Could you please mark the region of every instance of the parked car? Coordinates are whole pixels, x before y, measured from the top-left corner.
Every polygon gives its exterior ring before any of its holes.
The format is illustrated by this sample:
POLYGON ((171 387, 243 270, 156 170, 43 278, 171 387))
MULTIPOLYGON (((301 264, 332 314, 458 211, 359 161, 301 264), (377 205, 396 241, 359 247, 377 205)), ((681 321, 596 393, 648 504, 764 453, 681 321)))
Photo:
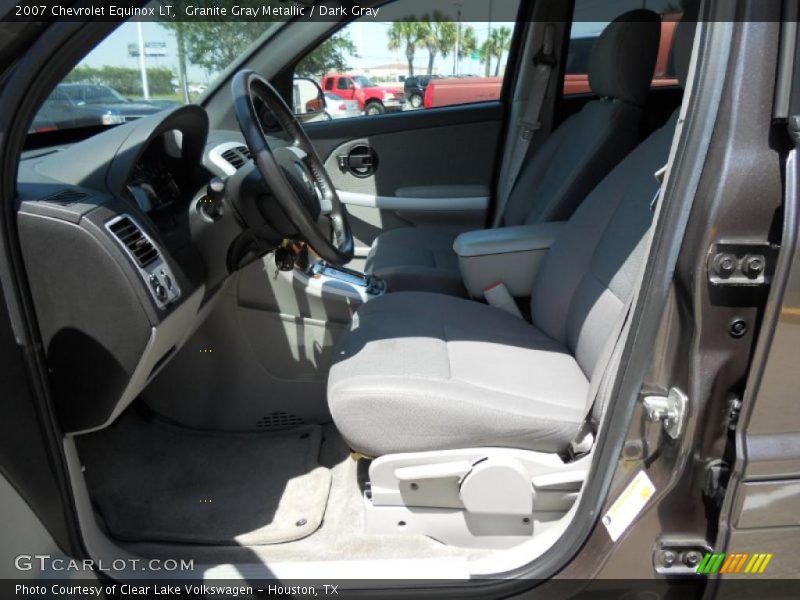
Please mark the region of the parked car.
POLYGON ((327 92, 332 91, 341 97, 348 100, 354 100, 358 103, 359 109, 367 115, 373 115, 402 110, 407 102, 403 90, 397 87, 378 85, 368 78, 362 75, 332 73, 323 77, 322 84, 323 90, 327 92))
POLYGON ((182 105, 180 101, 165 99, 151 99, 146 102, 161 109, 176 108, 182 105))
POLYGON ((53 122, 46 119, 48 118, 38 115, 37 115, 34 120, 29 129, 29 133, 46 133, 58 130, 57 125, 53 122))
POLYGON ((431 80, 442 77, 438 75, 420 75, 407 77, 404 82, 404 92, 409 105, 413 108, 419 108, 423 106, 424 96, 426 88, 431 80))
POLYGON ((68 128, 115 125, 138 119, 144 116, 156 113, 167 108, 147 101, 132 101, 107 85, 64 83, 58 85, 45 102, 37 115, 37 120, 44 121, 59 129, 68 128))
POLYGON ((357 101, 353 100, 347 100, 338 95, 331 92, 324 92, 326 103, 325 111, 331 119, 336 119, 354 117, 358 116, 362 114, 357 101))

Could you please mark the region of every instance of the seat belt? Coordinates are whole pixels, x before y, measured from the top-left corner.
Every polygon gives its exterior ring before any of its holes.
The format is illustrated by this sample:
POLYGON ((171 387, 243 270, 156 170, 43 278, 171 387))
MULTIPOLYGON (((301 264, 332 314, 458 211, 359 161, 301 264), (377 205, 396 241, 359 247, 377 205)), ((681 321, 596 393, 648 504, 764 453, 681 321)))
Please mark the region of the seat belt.
MULTIPOLYGON (((585 418, 581 427, 576 435, 570 443, 569 454, 573 459, 589 452, 594 444, 594 422, 600 420, 600 414, 595 417, 597 399, 606 395, 608 386, 612 380, 611 374, 614 365, 618 363, 623 347, 620 340, 625 338, 628 327, 631 310, 639 294, 639 286, 631 294, 613 327, 607 343, 598 359, 598 365, 603 365, 601 377, 592 377, 588 396, 590 400, 588 404, 585 418)), ((650 203, 650 209, 654 212, 663 189, 663 183, 668 164, 657 170, 654 176, 659 185, 650 203)), ((643 275, 652 240, 651 231, 640 269, 640 280, 643 275)))
POLYGON ((533 59, 535 69, 533 78, 532 89, 519 124, 519 131, 511 150, 505 185, 501 189, 501 195, 493 221, 493 227, 499 226, 509 197, 519 176, 533 136, 541 127, 541 112, 549 85, 551 76, 556 64, 554 49, 555 28, 553 24, 549 23, 544 26, 542 47, 533 59))

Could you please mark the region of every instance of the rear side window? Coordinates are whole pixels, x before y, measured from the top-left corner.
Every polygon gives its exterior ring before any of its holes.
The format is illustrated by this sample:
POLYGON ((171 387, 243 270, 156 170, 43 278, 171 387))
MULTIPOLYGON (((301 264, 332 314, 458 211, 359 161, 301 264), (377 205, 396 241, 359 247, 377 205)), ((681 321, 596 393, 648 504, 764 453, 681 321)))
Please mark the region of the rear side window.
POLYGON ((332 78, 328 78, 330 79, 325 80, 325 84, 324 89, 327 90, 332 90, 334 81, 332 78))
POLYGON ((576 0, 565 68, 564 95, 571 95, 591 93, 588 75, 589 61, 594 43, 608 24, 623 13, 631 10, 645 8, 658 13, 662 19, 661 41, 652 83, 654 87, 677 85, 671 58, 672 39, 676 23, 683 13, 677 8, 680 4, 671 0, 576 0))
POLYGON ((339 89, 346 90, 352 88, 351 83, 349 79, 345 78, 339 78, 338 81, 337 88, 339 89))

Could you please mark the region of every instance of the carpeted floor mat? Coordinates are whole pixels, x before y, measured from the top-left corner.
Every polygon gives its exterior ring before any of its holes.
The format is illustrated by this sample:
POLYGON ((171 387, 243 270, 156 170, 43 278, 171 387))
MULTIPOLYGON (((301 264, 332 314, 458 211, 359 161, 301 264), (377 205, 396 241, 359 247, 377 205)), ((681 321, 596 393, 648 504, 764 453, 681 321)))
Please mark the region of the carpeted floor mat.
POLYGON ((200 432, 146 419, 130 410, 109 428, 78 438, 78 446, 90 495, 113 537, 129 541, 153 541, 224 545, 252 545, 273 544, 299 539, 313 533, 322 523, 331 485, 331 471, 318 465, 321 437, 320 426, 308 426, 287 431, 263 433, 230 433, 200 432))
POLYGON ((357 480, 357 464, 350 456, 350 450, 333 425, 324 425, 320 464, 330 467, 332 476, 331 490, 322 526, 312 535, 284 544, 263 545, 255 547, 219 546, 164 543, 125 543, 123 547, 135 555, 151 558, 193 559, 196 563, 219 564, 247 564, 260 563, 269 568, 270 562, 283 563, 297 561, 315 561, 464 558, 470 560, 485 556, 493 551, 448 546, 425 536, 411 533, 373 534, 365 532, 364 502, 357 480))

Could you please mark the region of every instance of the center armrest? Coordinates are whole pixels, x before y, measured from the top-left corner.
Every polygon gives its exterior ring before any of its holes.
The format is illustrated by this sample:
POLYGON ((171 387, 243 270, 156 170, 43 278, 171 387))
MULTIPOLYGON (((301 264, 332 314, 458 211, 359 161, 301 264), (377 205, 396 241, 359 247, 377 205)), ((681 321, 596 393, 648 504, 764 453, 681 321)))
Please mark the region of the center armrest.
POLYGON ((464 233, 458 236, 453 247, 459 258, 459 263, 466 288, 472 297, 483 298, 483 289, 497 282, 503 282, 513 296, 522 297, 530 295, 533 283, 540 264, 546 253, 553 244, 564 226, 564 222, 547 222, 536 224, 480 230, 464 233))

